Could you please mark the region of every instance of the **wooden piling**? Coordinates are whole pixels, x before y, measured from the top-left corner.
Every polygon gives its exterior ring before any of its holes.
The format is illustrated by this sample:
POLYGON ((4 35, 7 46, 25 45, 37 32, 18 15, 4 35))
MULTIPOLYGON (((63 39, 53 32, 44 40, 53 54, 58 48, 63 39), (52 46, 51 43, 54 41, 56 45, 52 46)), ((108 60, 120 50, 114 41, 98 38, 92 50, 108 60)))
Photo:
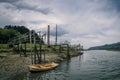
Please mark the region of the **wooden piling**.
POLYGON ((69 46, 69 44, 67 44, 67 54, 68 60, 70 57, 69 46))
POLYGON ((56 32, 55 43, 57 46, 57 23, 56 26, 56 32))
POLYGON ((26 41, 24 44, 25 48, 24 52, 24 56, 27 57, 26 52, 27 51, 26 48, 26 41))
POLYGON ((49 48, 50 46, 50 25, 48 25, 48 29, 47 38, 47 44, 49 48))

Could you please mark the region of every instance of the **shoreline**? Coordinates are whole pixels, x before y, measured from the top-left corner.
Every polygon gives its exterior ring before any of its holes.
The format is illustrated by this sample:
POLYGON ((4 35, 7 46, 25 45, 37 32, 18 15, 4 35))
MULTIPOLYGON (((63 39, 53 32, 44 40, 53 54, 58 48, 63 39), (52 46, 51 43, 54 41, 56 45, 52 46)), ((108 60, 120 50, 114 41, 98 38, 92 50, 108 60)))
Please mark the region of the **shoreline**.
MULTIPOLYGON (((2 52, 4 53, 0 53, 0 64, 1 62, 0 67, 0 78, 4 80, 5 77, 6 79, 12 76, 14 76, 21 73, 29 72, 28 65, 32 64, 31 63, 31 58, 29 54, 28 57, 20 56, 19 54, 11 53, 13 52, 8 53, 2 52)), ((45 53, 46 56, 45 61, 46 62, 55 62, 60 63, 62 61, 67 60, 67 57, 65 53, 45 53)), ((70 54, 71 57, 77 56, 83 54, 76 51, 71 51, 70 54)))

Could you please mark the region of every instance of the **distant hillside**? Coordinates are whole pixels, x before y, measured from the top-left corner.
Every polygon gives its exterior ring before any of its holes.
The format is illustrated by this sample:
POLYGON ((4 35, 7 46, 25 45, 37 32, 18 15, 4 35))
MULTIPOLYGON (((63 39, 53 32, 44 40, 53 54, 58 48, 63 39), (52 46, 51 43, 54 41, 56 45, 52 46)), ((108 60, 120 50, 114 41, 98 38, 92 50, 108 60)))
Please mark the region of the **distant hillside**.
POLYGON ((100 46, 91 47, 87 50, 120 50, 120 42, 116 42, 118 43, 108 44, 107 44, 100 46))

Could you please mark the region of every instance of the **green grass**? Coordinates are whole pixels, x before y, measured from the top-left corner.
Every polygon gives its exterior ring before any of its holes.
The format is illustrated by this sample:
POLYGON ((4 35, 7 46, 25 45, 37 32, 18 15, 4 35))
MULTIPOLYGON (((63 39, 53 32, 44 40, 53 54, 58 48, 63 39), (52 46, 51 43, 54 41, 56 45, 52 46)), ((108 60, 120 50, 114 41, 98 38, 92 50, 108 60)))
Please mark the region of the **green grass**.
MULTIPOLYGON (((42 50, 45 50, 49 52, 59 52, 60 48, 60 46, 50 46, 48 49, 47 45, 43 44, 41 46, 42 46, 42 50)), ((5 52, 3 51, 8 51, 6 52, 11 51, 14 49, 17 50, 18 46, 18 45, 13 46, 16 48, 10 48, 9 49, 8 44, 0 44, 0 51, 5 52)), ((31 49, 34 50, 34 44, 26 43, 26 47, 27 51, 30 51, 31 49)), ((67 51, 67 47, 63 46, 65 47, 61 47, 62 52, 63 51, 67 51)), ((25 44, 19 44, 19 47, 23 46, 22 47, 24 50, 25 48, 25 44)), ((40 48, 40 45, 38 43, 36 45, 38 51, 40 48)), ((70 48, 70 52, 71 50, 74 51, 74 49, 72 48, 70 48)))
POLYGON ((8 45, 6 44, 0 44, 0 49, 9 49, 8 45))
POLYGON ((13 50, 9 48, 7 44, 0 44, 0 52, 11 52, 13 50))

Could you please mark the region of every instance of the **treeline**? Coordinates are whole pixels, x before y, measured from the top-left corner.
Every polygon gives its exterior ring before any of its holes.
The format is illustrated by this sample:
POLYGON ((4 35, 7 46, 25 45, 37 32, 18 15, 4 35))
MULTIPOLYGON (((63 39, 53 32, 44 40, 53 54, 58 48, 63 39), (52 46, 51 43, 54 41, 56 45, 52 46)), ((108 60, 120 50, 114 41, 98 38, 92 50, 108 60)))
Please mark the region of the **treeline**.
POLYGON ((24 34, 30 31, 29 30, 29 29, 24 26, 15 26, 17 25, 13 26, 11 25, 7 25, 3 28, 6 29, 10 29, 18 31, 20 34, 24 34))
POLYGON ((12 25, 7 25, 5 26, 3 27, 5 28, 0 28, 0 43, 7 43, 9 39, 14 38, 15 37, 26 33, 29 32, 29 29, 24 26, 18 26, 14 25, 16 26, 12 25))
POLYGON ((116 42, 118 43, 108 44, 101 46, 97 46, 89 48, 88 50, 120 50, 120 42, 116 42))

